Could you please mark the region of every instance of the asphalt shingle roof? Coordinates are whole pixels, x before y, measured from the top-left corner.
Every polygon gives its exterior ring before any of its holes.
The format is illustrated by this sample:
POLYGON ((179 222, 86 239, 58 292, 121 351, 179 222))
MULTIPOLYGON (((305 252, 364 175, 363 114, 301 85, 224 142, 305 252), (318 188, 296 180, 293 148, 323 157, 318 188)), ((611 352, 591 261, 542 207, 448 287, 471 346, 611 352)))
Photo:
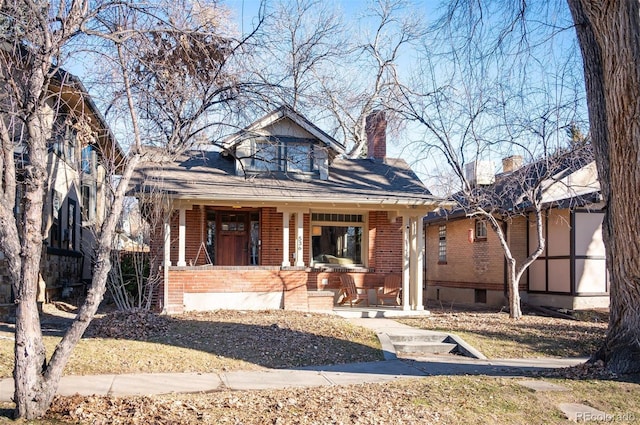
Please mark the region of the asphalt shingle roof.
POLYGON ((306 201, 310 202, 332 200, 338 202, 357 202, 414 203, 418 204, 433 203, 438 201, 427 189, 404 160, 398 159, 375 160, 367 159, 336 159, 330 164, 328 180, 321 180, 317 177, 301 179, 281 173, 269 175, 239 176, 235 175, 233 158, 222 155, 218 152, 192 151, 169 163, 161 164, 144 163, 140 165, 132 181, 135 186, 135 191, 148 191, 152 187, 157 187, 177 198, 190 199, 249 199, 306 201))

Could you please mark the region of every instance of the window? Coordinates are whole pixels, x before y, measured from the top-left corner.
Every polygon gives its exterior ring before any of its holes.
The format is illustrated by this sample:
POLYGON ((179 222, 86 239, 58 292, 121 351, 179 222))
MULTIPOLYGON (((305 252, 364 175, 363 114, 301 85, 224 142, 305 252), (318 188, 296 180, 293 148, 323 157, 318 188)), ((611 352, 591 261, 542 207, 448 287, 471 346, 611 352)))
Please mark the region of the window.
POLYGON ((446 225, 440 225, 439 228, 438 252, 438 263, 446 263, 447 259, 446 256, 447 252, 446 245, 446 225))
POLYGON ((206 247, 208 256, 208 260, 211 264, 215 264, 216 252, 215 250, 216 246, 215 244, 216 240, 216 211, 207 211, 206 222, 206 247))
POLYGON ((90 175, 94 174, 95 166, 95 156, 93 147, 89 145, 83 148, 81 156, 81 161, 82 172, 87 175, 90 175))
POLYGON ((312 170, 311 155, 311 145, 308 143, 288 143, 284 145, 285 153, 285 164, 287 172, 309 172, 312 170))
POLYGON ((352 214, 343 214, 313 213, 311 218, 312 252, 313 262, 336 266, 347 267, 355 265, 362 264, 362 254, 363 228, 364 219, 362 215, 352 214))
POLYGON ((89 182, 83 182, 81 186, 81 215, 83 221, 92 221, 95 219, 97 207, 97 203, 96 186, 95 182, 87 181, 89 182))
POLYGON ((66 121, 62 122, 57 122, 54 126, 54 132, 53 136, 52 149, 55 154, 64 160, 75 168, 77 165, 75 164, 76 160, 76 147, 77 137, 76 130, 66 121))
POLYGON ((289 137, 271 137, 252 141, 252 147, 251 158, 248 162, 247 169, 258 172, 267 171, 275 171, 297 173, 309 173, 315 171, 315 167, 313 161, 313 145, 312 140, 289 137))
POLYGON ((475 236, 474 240, 479 241, 486 241, 487 237, 487 228, 486 221, 484 220, 476 220, 475 223, 475 236))
POLYGON ((251 169, 255 171, 278 171, 280 168, 279 146, 276 142, 262 141, 255 141, 253 146, 254 148, 252 154, 251 165, 251 169))
POLYGON ((76 201, 69 199, 67 206, 67 227, 64 232, 65 234, 64 243, 65 241, 65 248, 71 250, 75 250, 76 234, 76 230, 75 226, 76 220, 76 201))
POLYGON ((260 235, 260 218, 259 213, 255 212, 250 214, 250 265, 259 265, 260 235))
POLYGON ((62 211, 62 195, 58 192, 54 190, 52 193, 52 224, 50 230, 50 246, 54 248, 61 248, 61 229, 60 227, 62 211))

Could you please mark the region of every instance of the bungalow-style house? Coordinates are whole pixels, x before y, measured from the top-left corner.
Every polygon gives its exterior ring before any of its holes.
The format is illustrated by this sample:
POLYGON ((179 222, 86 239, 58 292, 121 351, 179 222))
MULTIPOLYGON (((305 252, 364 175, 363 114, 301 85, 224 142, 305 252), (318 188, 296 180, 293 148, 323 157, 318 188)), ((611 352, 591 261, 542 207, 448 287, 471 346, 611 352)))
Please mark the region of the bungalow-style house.
POLYGON ((376 302, 375 291, 389 274, 402 275, 402 309, 423 310, 423 244, 422 219, 426 213, 437 207, 438 203, 403 160, 386 158, 386 123, 383 112, 373 115, 367 120, 368 158, 344 159, 344 146, 289 107, 280 107, 224 141, 224 148, 219 151, 190 151, 172 162, 142 164, 134 178, 135 190, 144 206, 146 193, 162 193, 171 204, 169 217, 151 245, 152 252, 161 252, 162 291, 161 308, 170 314, 190 310, 251 309, 331 310, 338 299, 341 275, 350 274, 361 290, 369 293, 368 302, 376 302))
MULTIPOLYGON (((543 182, 542 200, 544 204, 543 230, 546 241, 544 252, 528 269, 520 281, 520 293, 522 301, 534 305, 568 309, 579 309, 609 306, 609 290, 601 228, 603 215, 596 168, 589 149, 585 149, 582 160, 559 163, 543 182)), ((497 237, 484 220, 468 216, 462 208, 447 212, 431 213, 425 218, 426 252, 426 298, 443 302, 480 303, 496 306, 507 305, 507 272, 504 254, 497 237)), ((537 240, 534 214, 526 209, 526 200, 516 192, 509 200, 498 196, 504 203, 513 202, 503 208, 522 208, 523 215, 514 215, 504 221, 503 226, 511 250, 519 265, 537 247, 537 240)), ((504 172, 491 180, 485 188, 496 193, 504 190, 510 179, 521 179, 532 167, 521 167, 522 158, 517 156, 503 159, 504 172)))
MULTIPOLYGON (((41 260, 41 274, 46 284, 48 296, 69 295, 74 291, 79 291, 86 282, 91 279, 91 271, 95 231, 101 227, 104 218, 109 171, 105 167, 115 167, 124 156, 103 118, 80 81, 70 73, 59 70, 50 84, 48 92, 49 117, 52 133, 48 146, 48 180, 46 184, 44 222, 47 234, 41 260)), ((0 251, 0 304, 14 302, 11 287, 4 271, 4 256, 0 251)), ((28 164, 28 155, 22 144, 16 143, 15 153, 17 173, 21 173, 24 166, 28 164)), ((20 214, 21 190, 19 186, 14 213, 20 214)), ((19 128, 9 127, 16 133, 13 140, 19 140, 19 128)))

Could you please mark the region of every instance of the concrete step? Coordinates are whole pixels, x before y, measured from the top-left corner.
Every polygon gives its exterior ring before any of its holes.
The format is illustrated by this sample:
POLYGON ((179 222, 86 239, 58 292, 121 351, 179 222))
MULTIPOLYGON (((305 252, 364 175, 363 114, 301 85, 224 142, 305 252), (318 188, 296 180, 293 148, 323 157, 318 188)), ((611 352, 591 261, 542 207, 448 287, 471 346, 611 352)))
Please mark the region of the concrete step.
POLYGON ((439 333, 431 332, 427 333, 423 332, 409 332, 405 333, 398 333, 390 335, 389 336, 393 344, 398 343, 423 342, 427 343, 434 342, 448 342, 449 335, 445 333, 439 333))
POLYGON ((411 354, 449 354, 457 348, 457 344, 453 343, 437 342, 424 342, 414 341, 412 342, 404 342, 394 343, 396 353, 411 354))

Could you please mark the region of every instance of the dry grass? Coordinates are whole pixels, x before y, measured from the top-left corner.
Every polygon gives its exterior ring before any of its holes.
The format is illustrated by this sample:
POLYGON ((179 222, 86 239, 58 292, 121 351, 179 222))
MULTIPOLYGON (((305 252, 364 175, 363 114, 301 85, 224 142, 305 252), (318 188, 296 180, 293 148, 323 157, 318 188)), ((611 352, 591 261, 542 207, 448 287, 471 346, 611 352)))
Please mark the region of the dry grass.
MULTIPOLYGON (((497 425, 538 423, 563 424, 568 421, 556 406, 562 402, 586 404, 606 412, 618 423, 640 423, 640 386, 634 383, 609 380, 572 380, 561 378, 540 378, 567 387, 569 391, 548 393, 532 391, 519 385, 515 379, 474 376, 439 376, 404 380, 390 383, 280 390, 235 392, 223 391, 209 394, 171 395, 148 397, 61 397, 56 399, 48 416, 37 424, 81 423, 104 424, 185 424, 208 423, 233 424, 416 424, 492 423, 497 425)), ((263 312, 219 312, 158 319, 154 326, 135 333, 130 325, 125 339, 95 337, 82 339, 66 372, 76 374, 169 371, 213 371, 292 366, 381 359, 378 343, 372 332, 351 325, 345 320, 331 316, 279 311, 263 312), (133 339, 132 334, 144 335, 133 339)), ((484 311, 436 310, 430 319, 402 319, 410 325, 457 332, 491 357, 525 357, 587 355, 603 336, 606 326, 601 315, 584 316, 582 322, 528 315, 515 324, 503 313, 484 311)), ((12 341, 0 338, 0 367, 5 375, 9 373, 10 365, 6 360, 12 349, 12 341)), ((9 421, 12 404, 0 404, 0 423, 23 423, 9 421)), ((125 328, 106 319, 98 333, 125 328)), ((48 335, 47 342, 51 347, 58 337, 48 335)), ((11 338, 10 332, 1 332, 0 336, 11 338)))
POLYGON ((441 376, 397 381, 391 383, 276 390, 235 392, 225 391, 208 394, 170 395, 150 397, 73 397, 57 398, 45 420, 36 422, 40 424, 73 423, 110 424, 195 424, 202 423, 260 425, 267 423, 274 424, 450 424, 472 423, 504 425, 519 424, 564 424, 568 422, 557 407, 559 403, 579 403, 589 405, 610 414, 616 423, 638 423, 640 419, 640 393, 638 385, 624 382, 548 380, 569 389, 563 392, 535 392, 518 384, 518 379, 459 376, 446 377, 441 376))
MULTIPOLYGON (((138 322, 131 324, 108 317, 95 320, 100 327, 97 332, 88 330, 87 334, 96 336, 83 338, 75 349, 64 373, 70 375, 171 372, 212 372, 236 370, 253 370, 263 368, 285 368, 312 365, 335 364, 363 361, 383 360, 379 341, 373 332, 332 315, 314 314, 278 310, 253 312, 225 311, 186 314, 172 317, 156 316, 151 331, 137 332, 135 328, 145 326, 138 322)), ((10 329, 0 334, 0 377, 11 377, 13 365, 13 343, 10 329)), ((46 352, 51 353, 60 339, 58 335, 45 336, 46 352)), ((60 323, 44 326, 48 329, 59 329, 65 327, 65 321, 60 323)))
POLYGON ((456 333, 458 335, 489 358, 573 357, 588 357, 597 349, 603 340, 607 329, 607 315, 602 312, 584 312, 577 316, 583 320, 574 320, 542 316, 539 312, 525 310, 525 315, 518 321, 510 319, 508 313, 489 309, 464 310, 464 307, 430 308, 431 316, 420 318, 406 318, 398 321, 417 328, 456 333))

